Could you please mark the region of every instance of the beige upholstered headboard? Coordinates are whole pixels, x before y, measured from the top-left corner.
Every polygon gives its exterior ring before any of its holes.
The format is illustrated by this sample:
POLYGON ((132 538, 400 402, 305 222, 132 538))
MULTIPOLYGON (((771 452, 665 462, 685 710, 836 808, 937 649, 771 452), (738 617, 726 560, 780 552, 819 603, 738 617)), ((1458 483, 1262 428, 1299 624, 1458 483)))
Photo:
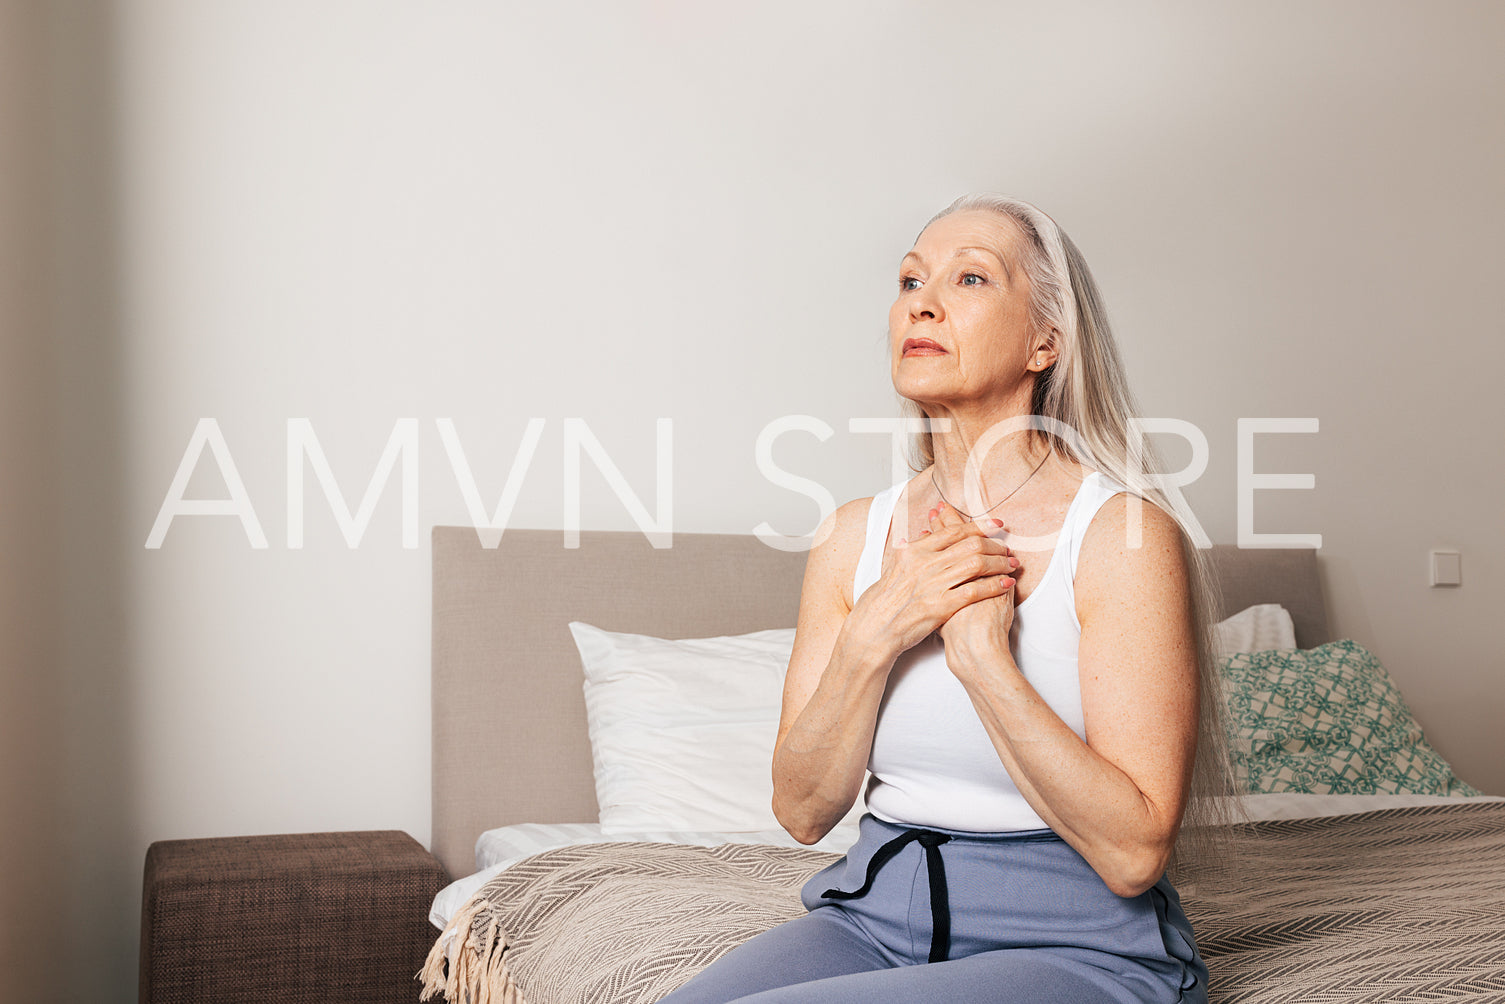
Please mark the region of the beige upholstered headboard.
MULTIPOLYGON (((433 851, 454 878, 474 872, 474 842, 484 830, 516 822, 591 822, 597 818, 579 658, 566 624, 577 619, 606 629, 670 637, 699 637, 795 625, 806 553, 777 551, 750 535, 674 534, 672 548, 657 549, 639 532, 582 531, 579 549, 565 548, 562 531, 506 530, 497 548, 485 549, 472 527, 433 528, 432 687, 433 851)), ((1302 648, 1330 641, 1315 552, 1308 550, 1245 550, 1220 545, 1211 552, 1221 583, 1223 616, 1260 602, 1280 602, 1291 612, 1302 648)))

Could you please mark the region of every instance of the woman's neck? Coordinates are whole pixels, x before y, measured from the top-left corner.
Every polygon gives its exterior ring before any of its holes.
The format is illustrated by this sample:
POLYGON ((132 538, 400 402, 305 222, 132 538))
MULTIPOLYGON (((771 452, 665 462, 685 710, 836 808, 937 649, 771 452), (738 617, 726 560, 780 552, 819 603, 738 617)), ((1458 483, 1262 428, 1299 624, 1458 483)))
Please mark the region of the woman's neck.
POLYGON ((949 431, 932 432, 934 463, 930 473, 939 493, 951 505, 965 514, 978 515, 1000 504, 1007 497, 1048 473, 1051 451, 1046 443, 1019 419, 978 427, 952 420, 949 431), (975 465, 969 476, 968 465, 969 455, 975 465))

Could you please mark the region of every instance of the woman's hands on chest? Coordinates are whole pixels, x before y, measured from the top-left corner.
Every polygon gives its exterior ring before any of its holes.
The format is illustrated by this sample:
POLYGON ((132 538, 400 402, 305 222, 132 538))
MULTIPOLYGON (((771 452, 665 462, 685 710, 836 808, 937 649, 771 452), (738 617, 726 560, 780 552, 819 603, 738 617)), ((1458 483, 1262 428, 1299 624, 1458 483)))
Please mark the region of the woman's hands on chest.
MULTIPOLYGON (((1000 657, 1010 657, 1009 637, 1016 609, 1016 574, 1001 578, 1002 589, 988 590, 974 601, 959 608, 937 629, 948 653, 966 653, 974 657, 964 660, 947 659, 954 674, 960 666, 996 663, 1000 657)), ((929 528, 923 532, 922 540, 929 540, 943 533, 962 532, 978 524, 966 519, 943 501, 928 512, 929 528)), ((985 537, 988 542, 1002 548, 1013 572, 1017 571, 1019 562, 1001 542, 985 537)), ((988 520, 995 526, 1002 526, 1000 520, 988 520)))
POLYGON ((1002 542, 987 535, 1002 526, 999 520, 967 521, 949 508, 945 514, 932 510, 931 527, 914 540, 903 541, 884 552, 880 577, 859 596, 849 616, 850 625, 861 637, 886 640, 894 659, 939 629, 946 642, 981 642, 983 637, 1001 638, 1003 651, 1007 651, 1008 628, 1012 618, 1014 577, 1018 562, 1002 542), (963 612, 976 609, 953 626, 948 628, 963 612))

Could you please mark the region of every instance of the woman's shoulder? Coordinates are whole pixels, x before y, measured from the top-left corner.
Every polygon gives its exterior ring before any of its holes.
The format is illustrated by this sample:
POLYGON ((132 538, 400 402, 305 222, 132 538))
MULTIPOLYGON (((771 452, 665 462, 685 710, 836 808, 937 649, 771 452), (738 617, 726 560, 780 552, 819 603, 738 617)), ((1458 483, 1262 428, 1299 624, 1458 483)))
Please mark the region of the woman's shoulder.
POLYGON ((805 577, 805 589, 807 596, 812 588, 838 593, 849 612, 854 603, 852 580, 865 543, 867 517, 873 498, 859 498, 841 505, 823 520, 816 534, 807 558, 805 577))
POLYGON ((853 499, 841 505, 824 520, 817 532, 808 559, 808 567, 840 583, 843 597, 849 609, 853 603, 853 585, 856 569, 867 542, 872 507, 876 504, 885 505, 911 481, 896 484, 872 496, 853 499))
POLYGON ((1082 548, 1093 545, 1093 550, 1121 552, 1126 546, 1130 551, 1139 550, 1132 543, 1146 534, 1163 543, 1167 539, 1174 539, 1181 531, 1178 521, 1158 500, 1104 471, 1088 469, 1083 481, 1092 478, 1095 498, 1091 507, 1092 515, 1083 532, 1082 548))
POLYGON ((1074 578, 1079 608, 1092 605, 1094 598, 1109 595, 1131 596, 1142 591, 1145 581, 1184 583, 1188 575, 1184 546, 1184 532, 1178 521, 1155 501, 1105 479, 1100 479, 1106 494, 1081 536, 1074 578))

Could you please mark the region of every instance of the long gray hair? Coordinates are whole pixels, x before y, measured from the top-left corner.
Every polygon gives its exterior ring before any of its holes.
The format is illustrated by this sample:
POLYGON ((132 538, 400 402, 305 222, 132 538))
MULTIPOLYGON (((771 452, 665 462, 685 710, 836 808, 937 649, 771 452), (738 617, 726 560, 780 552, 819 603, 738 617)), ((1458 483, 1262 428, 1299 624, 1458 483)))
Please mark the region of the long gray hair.
MULTIPOLYGON (((1219 590, 1210 560, 1193 538, 1194 516, 1178 491, 1166 491, 1161 480, 1166 466, 1136 425, 1139 410, 1130 390, 1099 290, 1079 249, 1053 219, 1030 203, 994 194, 970 194, 959 198, 925 224, 956 212, 987 209, 1011 219, 1025 238, 1017 244, 1019 259, 1030 285, 1029 314, 1034 327, 1057 352, 1056 362, 1035 376, 1031 412, 1046 419, 1028 431, 1033 445, 1043 442, 1054 457, 1098 470, 1168 512, 1180 526, 1182 550, 1188 572, 1198 662, 1200 722, 1191 795, 1178 841, 1174 872, 1184 879, 1221 865, 1226 824, 1242 816, 1228 750, 1222 683, 1214 640, 1219 590)), ((901 409, 923 429, 910 440, 910 465, 918 473, 935 462, 930 419, 915 402, 901 398, 901 409)))

